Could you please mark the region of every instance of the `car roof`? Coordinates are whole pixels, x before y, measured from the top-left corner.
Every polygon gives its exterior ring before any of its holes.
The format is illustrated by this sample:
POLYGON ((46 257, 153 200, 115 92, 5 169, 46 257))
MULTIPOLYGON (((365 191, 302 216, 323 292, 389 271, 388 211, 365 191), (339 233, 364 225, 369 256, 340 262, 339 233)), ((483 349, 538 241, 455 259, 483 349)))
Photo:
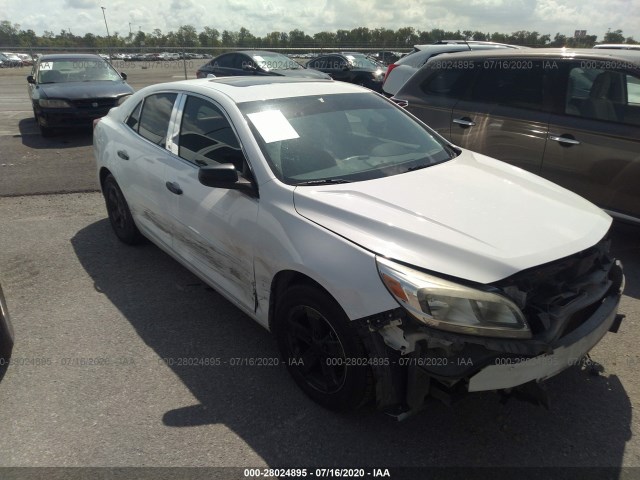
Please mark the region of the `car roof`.
MULTIPOLYGON (((552 48, 533 48, 520 50, 508 49, 476 50, 465 52, 455 52, 456 58, 481 58, 492 57, 496 58, 503 57, 533 58, 564 59, 576 58, 587 59, 618 58, 627 62, 633 62, 640 61, 640 52, 632 50, 582 49, 552 48)), ((636 63, 636 67, 640 68, 640 63, 636 63)))
POLYGON ((233 76, 179 81, 153 85, 144 90, 149 91, 173 89, 183 91, 189 91, 206 95, 212 91, 221 93, 236 103, 241 103, 258 100, 267 100, 279 98, 286 98, 303 96, 354 93, 364 93, 371 92, 367 89, 345 82, 335 82, 331 80, 287 77, 233 76))
POLYGON ((506 48, 511 48, 515 49, 520 48, 528 48, 521 46, 515 45, 488 41, 462 40, 443 40, 430 44, 418 44, 414 45, 414 49, 419 50, 423 50, 432 48, 436 47, 451 46, 458 46, 462 45, 473 46, 485 46, 489 47, 494 46, 498 46, 506 48))
POLYGON ((42 55, 39 60, 51 61, 52 60, 58 60, 79 59, 77 58, 86 59, 103 59, 99 55, 91 54, 83 54, 80 53, 76 54, 50 54, 42 55))
POLYGON ((594 45, 593 49, 640 49, 640 44, 615 44, 611 43, 613 44, 600 44, 594 45))

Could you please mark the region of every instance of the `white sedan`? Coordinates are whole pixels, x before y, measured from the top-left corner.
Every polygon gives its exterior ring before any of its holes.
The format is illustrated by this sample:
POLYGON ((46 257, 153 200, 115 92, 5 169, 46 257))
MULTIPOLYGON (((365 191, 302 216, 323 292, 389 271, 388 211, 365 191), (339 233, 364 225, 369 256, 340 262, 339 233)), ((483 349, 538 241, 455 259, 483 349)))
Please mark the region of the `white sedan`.
POLYGON ((543 402, 537 383, 577 363, 609 330, 615 331, 621 319, 617 310, 624 279, 620 265, 610 256, 607 235, 612 218, 577 195, 517 168, 452 145, 401 108, 368 89, 342 82, 266 77, 231 77, 158 84, 140 90, 94 125, 94 154, 111 226, 120 240, 131 245, 147 237, 274 334, 283 360, 298 385, 314 400, 332 409, 352 409, 374 400, 379 408, 403 414, 418 410, 429 395, 444 399, 481 390, 513 391, 519 388, 543 402))

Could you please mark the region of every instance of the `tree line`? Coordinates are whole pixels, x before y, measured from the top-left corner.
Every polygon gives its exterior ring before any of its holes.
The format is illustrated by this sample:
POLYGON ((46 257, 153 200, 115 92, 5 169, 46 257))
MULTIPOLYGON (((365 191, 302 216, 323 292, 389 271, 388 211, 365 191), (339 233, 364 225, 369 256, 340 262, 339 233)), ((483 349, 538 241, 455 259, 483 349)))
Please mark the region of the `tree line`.
MULTIPOLYGON (((108 37, 91 33, 80 36, 63 29, 57 34, 49 30, 38 36, 32 29, 22 30, 19 25, 3 19, 0 23, 0 46, 15 48, 93 48, 97 49, 118 48, 218 48, 222 47, 239 48, 338 48, 342 47, 400 49, 407 49, 416 44, 427 44, 446 39, 480 40, 534 47, 591 47, 599 41, 596 35, 585 35, 581 37, 571 37, 558 33, 552 38, 550 34, 541 34, 536 31, 517 31, 510 34, 465 30, 449 31, 438 29, 420 31, 412 27, 405 27, 395 30, 383 28, 372 29, 360 27, 349 30, 323 31, 310 35, 299 29, 284 32, 274 31, 263 36, 256 36, 243 26, 239 31, 221 30, 206 26, 199 33, 193 25, 181 25, 177 30, 164 33, 158 28, 151 32, 131 31, 124 36, 117 30, 108 37)), ((639 43, 631 37, 625 37, 622 30, 609 30, 602 39, 602 43, 639 43)))

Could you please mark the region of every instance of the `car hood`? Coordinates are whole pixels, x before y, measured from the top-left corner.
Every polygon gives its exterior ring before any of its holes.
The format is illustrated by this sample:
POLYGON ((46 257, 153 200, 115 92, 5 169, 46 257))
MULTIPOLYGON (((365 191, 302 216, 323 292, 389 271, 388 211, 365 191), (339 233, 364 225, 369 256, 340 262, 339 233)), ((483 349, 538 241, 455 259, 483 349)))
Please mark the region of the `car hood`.
POLYGON ((48 98, 61 98, 73 100, 89 98, 102 98, 117 97, 126 94, 130 94, 135 91, 124 81, 99 81, 97 82, 69 82, 61 83, 39 84, 40 94, 48 98))
POLYGON ((607 214, 582 198, 552 183, 520 169, 475 153, 464 151, 456 159, 421 170, 374 180, 337 185, 296 187, 294 194, 295 208, 300 215, 377 254, 435 272, 485 284, 505 278, 519 271, 565 257, 590 247, 603 238, 610 227, 611 219, 607 214))
POLYGON ((294 70, 272 70, 276 74, 290 77, 305 78, 313 78, 330 79, 331 77, 324 73, 316 70, 310 69, 296 69, 294 70))

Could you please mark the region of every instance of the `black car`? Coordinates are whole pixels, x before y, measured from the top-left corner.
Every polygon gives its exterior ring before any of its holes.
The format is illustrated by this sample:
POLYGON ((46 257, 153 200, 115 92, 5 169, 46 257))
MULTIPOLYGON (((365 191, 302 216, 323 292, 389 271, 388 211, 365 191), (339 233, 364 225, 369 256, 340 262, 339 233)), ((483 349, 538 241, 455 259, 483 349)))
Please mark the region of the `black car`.
POLYGON ((115 70, 110 63, 97 55, 85 54, 61 54, 59 55, 44 55, 37 60, 31 74, 27 78, 35 118, 39 125, 42 136, 49 136, 54 128, 75 128, 92 125, 93 120, 106 115, 111 108, 118 105, 135 91, 126 82, 126 75, 115 70))
POLYGON ((273 52, 248 50, 222 54, 199 68, 196 73, 197 78, 231 76, 241 76, 252 75, 269 76, 267 75, 325 79, 329 76, 317 71, 307 69, 285 55, 273 52))
POLYGON ((4 370, 5 370, 10 358, 14 342, 14 335, 8 312, 4 295, 0 285, 0 379, 4 370))
POLYGON ((385 67, 379 63, 363 54, 346 52, 347 53, 337 53, 320 56, 312 60, 307 63, 307 68, 318 70, 327 74, 337 80, 358 84, 378 92, 382 92, 382 84, 384 79, 385 67))

